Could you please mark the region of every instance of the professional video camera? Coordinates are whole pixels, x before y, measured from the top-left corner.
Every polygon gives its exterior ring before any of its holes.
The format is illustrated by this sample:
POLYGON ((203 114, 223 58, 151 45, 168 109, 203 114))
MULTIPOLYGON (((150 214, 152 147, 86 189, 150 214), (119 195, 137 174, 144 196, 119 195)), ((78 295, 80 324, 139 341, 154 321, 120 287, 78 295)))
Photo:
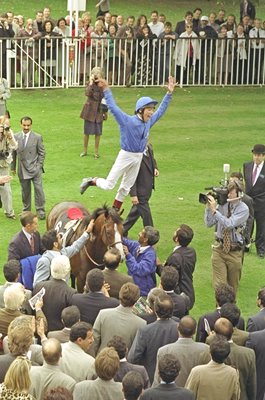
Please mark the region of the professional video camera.
POLYGON ((227 176, 230 171, 230 164, 224 164, 223 167, 223 171, 225 175, 224 180, 223 178, 220 182, 220 186, 219 187, 215 187, 211 186, 212 187, 206 187, 205 190, 209 190, 210 191, 206 194, 202 193, 199 194, 199 202, 203 204, 207 204, 208 200, 208 195, 212 195, 219 205, 224 205, 227 201, 228 190, 227 188, 228 182, 228 178, 227 176))

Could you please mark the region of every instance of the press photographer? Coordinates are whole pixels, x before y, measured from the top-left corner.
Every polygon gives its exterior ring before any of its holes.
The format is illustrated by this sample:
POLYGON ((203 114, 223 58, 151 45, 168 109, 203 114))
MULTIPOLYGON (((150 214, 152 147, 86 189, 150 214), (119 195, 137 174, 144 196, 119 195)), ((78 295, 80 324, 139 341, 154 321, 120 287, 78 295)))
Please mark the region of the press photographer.
POLYGON ((215 286, 220 283, 227 283, 233 287, 236 293, 241 275, 242 263, 242 257, 244 245, 244 236, 243 234, 249 214, 249 210, 246 204, 242 202, 242 188, 237 181, 227 184, 227 201, 223 204, 218 204, 215 198, 210 194, 207 195, 207 200, 204 219, 207 227, 215 226, 215 231, 216 239, 212 247, 213 286, 215 286))
MULTIPOLYGON (((6 118, 4 122, 0 124, 0 177, 7 176, 9 175, 10 165, 12 161, 12 151, 17 149, 17 143, 15 139, 12 131, 9 125, 9 122, 6 118)), ((11 187, 9 181, 2 186, 0 186, 0 193, 1 199, 5 214, 7 218, 15 219, 15 216, 12 203, 12 196, 11 187)))

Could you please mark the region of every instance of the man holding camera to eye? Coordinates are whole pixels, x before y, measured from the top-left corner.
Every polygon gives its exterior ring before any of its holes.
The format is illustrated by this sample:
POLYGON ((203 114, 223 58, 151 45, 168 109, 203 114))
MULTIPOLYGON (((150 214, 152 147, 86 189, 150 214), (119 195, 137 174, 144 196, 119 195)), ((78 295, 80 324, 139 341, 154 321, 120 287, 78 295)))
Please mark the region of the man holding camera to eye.
POLYGON ((218 205, 216 199, 208 193, 205 214, 205 223, 207 227, 216 226, 216 241, 212 248, 213 285, 214 286, 220 283, 227 283, 233 287, 236 293, 241 276, 242 262, 242 253, 244 246, 244 240, 243 233, 249 214, 249 210, 246 204, 241 201, 242 197, 242 188, 238 182, 230 182, 227 187, 227 200, 223 205, 218 205))
MULTIPOLYGON (((10 129, 9 122, 6 118, 3 123, 0 124, 0 177, 8 176, 9 174, 10 165, 12 161, 12 151, 17 149, 18 144, 14 137, 12 130, 10 129)), ((0 189, 0 193, 1 199, 4 209, 5 214, 7 218, 16 219, 12 203, 12 195, 10 183, 6 182, 1 184, 0 189)))

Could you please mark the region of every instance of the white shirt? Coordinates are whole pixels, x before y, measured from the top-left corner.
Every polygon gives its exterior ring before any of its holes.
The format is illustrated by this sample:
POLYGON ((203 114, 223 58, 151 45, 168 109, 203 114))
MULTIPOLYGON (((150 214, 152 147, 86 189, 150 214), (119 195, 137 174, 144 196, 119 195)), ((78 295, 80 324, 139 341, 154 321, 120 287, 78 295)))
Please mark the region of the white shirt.
POLYGON ((155 24, 152 22, 151 21, 148 25, 150 28, 153 34, 155 34, 158 38, 159 36, 163 31, 164 33, 164 24, 161 22, 159 21, 155 24))

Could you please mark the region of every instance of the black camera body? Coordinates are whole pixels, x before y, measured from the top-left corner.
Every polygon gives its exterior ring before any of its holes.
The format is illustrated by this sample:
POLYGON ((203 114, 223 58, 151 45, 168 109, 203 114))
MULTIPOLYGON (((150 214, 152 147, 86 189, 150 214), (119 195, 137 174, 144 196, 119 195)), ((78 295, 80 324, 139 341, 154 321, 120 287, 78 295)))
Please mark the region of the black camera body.
POLYGON ((1 150, 0 153, 0 160, 6 160, 9 156, 11 154, 7 151, 5 151, 1 150))
POLYGON ((228 190, 226 186, 221 186, 219 187, 209 187, 205 188, 205 190, 209 190, 211 191, 206 194, 200 193, 199 196, 199 202, 203 204, 207 204, 208 200, 208 195, 210 195, 216 200, 219 205, 223 205, 227 202, 228 194, 228 190))

